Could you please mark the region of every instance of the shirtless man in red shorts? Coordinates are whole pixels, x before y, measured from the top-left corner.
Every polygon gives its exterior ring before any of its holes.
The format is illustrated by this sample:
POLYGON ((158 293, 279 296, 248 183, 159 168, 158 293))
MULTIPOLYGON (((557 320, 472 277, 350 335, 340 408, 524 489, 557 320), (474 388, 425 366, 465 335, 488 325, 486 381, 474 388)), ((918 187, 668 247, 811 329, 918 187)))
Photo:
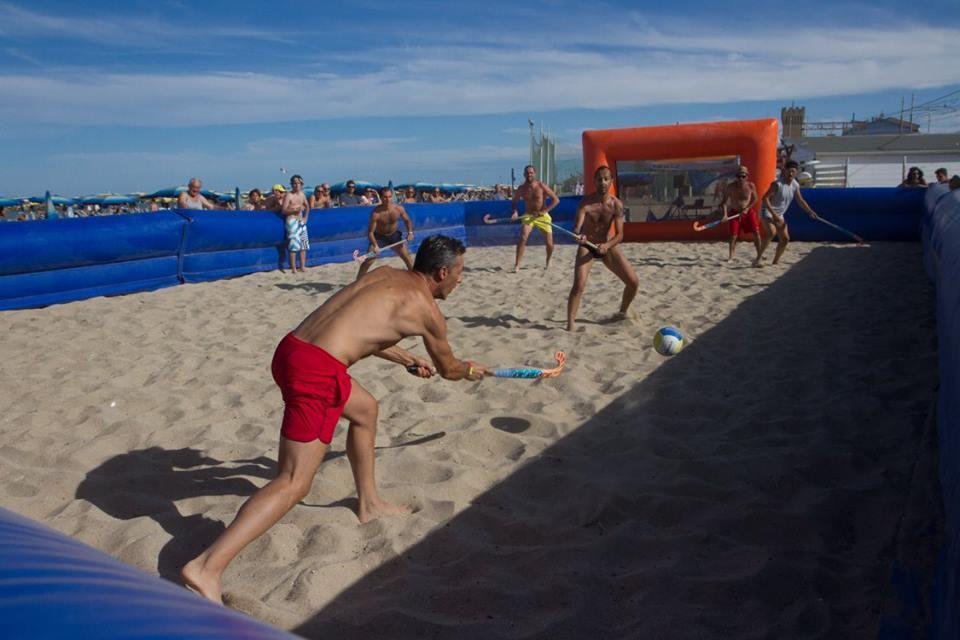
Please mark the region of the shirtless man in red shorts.
POLYGON ((395 345, 408 336, 420 336, 438 374, 449 380, 481 380, 489 372, 484 366, 455 358, 448 342, 445 320, 435 300, 446 299, 461 281, 465 247, 457 240, 435 234, 422 241, 412 271, 381 267, 334 294, 279 343, 273 358, 272 373, 283 394, 285 405, 279 448, 277 476, 244 503, 235 519, 208 549, 184 566, 181 573, 185 586, 220 604, 222 572, 244 547, 269 529, 307 495, 341 415, 349 421, 346 447, 358 494, 358 517, 362 524, 383 515, 406 514, 410 509, 383 501, 378 494, 374 477, 375 444, 378 404, 371 394, 348 375, 347 368, 371 354, 407 367, 424 379, 434 374, 431 363, 395 345))
POLYGON ((736 173, 736 179, 727 186, 720 205, 722 217, 736 216, 728 222, 730 232, 728 261, 732 261, 738 237, 741 231, 753 233, 753 240, 757 253, 757 262, 761 254, 761 243, 759 219, 755 207, 759 200, 758 192, 754 183, 749 180, 749 174, 746 166, 739 166, 736 173))

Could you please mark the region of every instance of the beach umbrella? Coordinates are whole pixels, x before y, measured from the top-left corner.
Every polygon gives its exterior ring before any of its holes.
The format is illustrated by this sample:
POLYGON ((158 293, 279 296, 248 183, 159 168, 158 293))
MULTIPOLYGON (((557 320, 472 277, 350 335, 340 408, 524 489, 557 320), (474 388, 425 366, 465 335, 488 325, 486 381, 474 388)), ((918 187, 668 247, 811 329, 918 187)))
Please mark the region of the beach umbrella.
POLYGON ((134 204, 140 199, 134 195, 110 195, 106 197, 103 197, 99 203, 102 206, 121 205, 134 204))
POLYGON ((0 207, 11 207, 20 206, 29 201, 24 198, 0 198, 0 207))
MULTIPOLYGON (((375 183, 358 180, 354 180, 356 187, 356 192, 361 193, 368 188, 372 188, 379 191, 382 185, 375 183)), ((346 192, 346 181, 335 184, 331 186, 331 194, 336 195, 346 192)))
POLYGON ((49 191, 47 191, 44 196, 40 196, 30 197, 28 200, 33 203, 46 205, 48 202, 53 205, 63 205, 63 206, 76 204, 76 199, 55 195, 51 195, 49 191))
MULTIPOLYGON (((145 196, 146 199, 159 198, 177 198, 179 194, 187 191, 187 186, 178 186, 176 187, 170 187, 156 191, 145 196)), ((207 198, 215 198, 218 196, 215 192, 205 189, 201 189, 200 194, 207 198)))

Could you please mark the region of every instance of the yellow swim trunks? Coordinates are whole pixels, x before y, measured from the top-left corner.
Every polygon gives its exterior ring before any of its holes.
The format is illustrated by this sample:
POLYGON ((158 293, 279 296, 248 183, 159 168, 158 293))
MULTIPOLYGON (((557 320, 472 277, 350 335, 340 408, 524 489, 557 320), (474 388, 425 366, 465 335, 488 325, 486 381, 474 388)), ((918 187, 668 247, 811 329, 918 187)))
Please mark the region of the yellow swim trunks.
POLYGON ((552 233, 552 228, 550 224, 552 221, 550 214, 546 212, 531 212, 520 217, 521 223, 525 225, 532 225, 544 233, 552 233))

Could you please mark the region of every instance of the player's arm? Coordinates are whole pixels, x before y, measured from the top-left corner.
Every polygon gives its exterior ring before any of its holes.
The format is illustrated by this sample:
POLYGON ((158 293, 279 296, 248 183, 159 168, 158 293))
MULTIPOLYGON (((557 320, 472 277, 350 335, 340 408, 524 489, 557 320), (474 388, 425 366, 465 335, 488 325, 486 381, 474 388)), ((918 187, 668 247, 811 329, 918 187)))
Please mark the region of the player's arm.
POLYGON ((201 203, 203 208, 209 210, 218 209, 219 207, 211 202, 203 196, 201 194, 201 203))
POLYGON ((774 212, 774 208, 770 199, 773 195, 775 191, 776 187, 776 181, 773 181, 770 186, 764 195, 762 199, 763 204, 767 210, 772 214, 770 215, 776 215, 774 212))
POLYGON ((187 192, 185 191, 178 195, 177 200, 177 208, 185 208, 185 200, 187 196, 187 192))
POLYGON ((406 227, 407 231, 407 242, 412 241, 414 236, 414 229, 413 225, 412 220, 407 213, 401 205, 400 210, 400 216, 404 223, 406 227))
POLYGON ((584 225, 586 217, 586 210, 584 199, 581 200, 575 213, 575 218, 573 226, 573 233, 578 236, 578 244, 583 245, 589 241, 582 232, 582 226, 584 225))
POLYGON ((374 353, 373 355, 392 362, 403 365, 411 373, 423 378, 428 378, 434 375, 435 371, 429 362, 396 345, 374 353))
POLYGON ((375 232, 378 219, 378 214, 375 210, 370 213, 368 228, 368 238, 371 245, 379 252, 379 248, 377 244, 376 239, 374 234, 375 232))
POLYGON ((520 189, 519 188, 514 191, 514 194, 511 200, 512 208, 512 218, 518 217, 518 203, 521 197, 520 189))
POLYGON ((817 219, 818 217, 814 210, 810 207, 801 194, 801 190, 798 186, 796 193, 795 198, 802 209, 804 209, 812 219, 817 219))
POLYGON ((623 231, 624 209, 622 201, 616 199, 615 204, 614 225, 615 233, 613 237, 599 245, 598 248, 602 253, 606 253, 622 241, 623 237, 623 231))
POLYGON ((541 183, 544 191, 545 196, 550 197, 551 203, 545 207, 545 212, 549 213, 553 209, 559 204, 559 198, 548 185, 541 183))
POLYGON ((750 195, 748 204, 743 209, 744 212, 748 211, 756 205, 759 199, 755 183, 750 182, 750 195))
POLYGON ((489 373, 486 368, 474 362, 458 360, 454 355, 448 342, 446 324, 437 306, 431 300, 429 315, 425 322, 423 337, 425 347, 437 371, 446 380, 457 380, 466 379, 472 381, 479 380, 489 373))
POLYGON ((728 213, 727 203, 729 195, 729 190, 730 188, 729 185, 724 188, 723 193, 722 199, 719 205, 721 213, 721 218, 726 218, 728 213))

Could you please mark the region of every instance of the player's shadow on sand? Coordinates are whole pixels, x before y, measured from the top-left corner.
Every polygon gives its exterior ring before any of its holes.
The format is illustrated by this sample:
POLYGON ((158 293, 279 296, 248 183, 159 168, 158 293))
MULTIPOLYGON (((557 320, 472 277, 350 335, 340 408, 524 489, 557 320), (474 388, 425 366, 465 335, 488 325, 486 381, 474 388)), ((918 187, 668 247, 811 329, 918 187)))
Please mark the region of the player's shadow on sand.
POLYGON ((295 284, 291 283, 279 283, 275 285, 279 289, 287 291, 293 291, 298 290, 316 294, 328 293, 341 287, 342 286, 323 282, 304 282, 295 284))
MULTIPOLYGON (((743 301, 713 328, 691 338, 687 347, 640 380, 625 374, 619 397, 593 397, 597 413, 530 460, 414 545, 384 560, 293 631, 308 638, 564 638, 876 637, 897 548, 909 554, 937 548, 934 534, 905 545, 904 532, 937 531, 936 490, 919 491, 931 519, 911 529, 901 516, 920 475, 935 478, 936 451, 920 445, 937 379, 931 292, 918 256, 910 269, 884 252, 852 252, 819 246, 762 290, 743 301), (893 376, 896 386, 876 384, 893 376)), ((500 414, 490 422, 500 436, 523 440, 524 422, 550 420, 545 411, 518 404, 513 416, 500 414)), ((328 597, 321 569, 311 585, 317 599, 328 597)), ((500 326, 500 322, 466 318, 477 326, 500 326)), ((623 350, 651 348, 623 342, 623 350)), ((401 544, 385 533, 384 546, 401 544)), ((916 593, 929 593, 926 581, 916 593)))
POLYGON ((519 326, 530 329, 548 330, 554 328, 541 323, 537 323, 525 318, 521 318, 511 314, 502 314, 496 317, 482 316, 468 316, 450 317, 448 320, 456 319, 464 323, 467 328, 483 327, 492 327, 515 328, 519 326))
POLYGON ((697 267, 702 267, 701 263, 696 259, 689 259, 677 258, 676 261, 666 261, 653 258, 633 258, 628 261, 633 265, 638 266, 667 267, 680 267, 684 268, 697 267))
MULTIPOLYGON (((206 456, 199 450, 190 448, 173 450, 151 447, 115 456, 89 472, 77 488, 75 497, 89 502, 108 515, 121 520, 148 517, 156 521, 172 538, 159 553, 157 568, 161 576, 179 583, 179 570, 185 563, 211 544, 224 528, 224 523, 199 514, 183 516, 176 505, 177 501, 191 498, 217 496, 250 496, 265 482, 253 483, 251 477, 266 481, 276 476, 276 461, 263 456, 226 462, 206 456)), ((412 439, 378 446, 377 451, 420 445, 444 437, 446 432, 441 431, 412 439)), ((327 505, 300 503, 308 507, 346 507, 356 511, 356 498, 348 498, 327 505)), ((329 449, 324 462, 346 455, 345 451, 329 449)))
POLYGON ((76 490, 76 498, 88 501, 112 517, 123 520, 145 517, 153 518, 172 538, 158 554, 158 572, 161 576, 179 582, 179 568, 211 543, 224 527, 223 523, 200 514, 183 516, 176 506, 176 501, 204 496, 250 496, 259 488, 249 478, 269 479, 275 475, 276 462, 265 457, 226 463, 203 455, 201 451, 189 448, 173 450, 151 447, 115 456, 89 472, 76 490))

